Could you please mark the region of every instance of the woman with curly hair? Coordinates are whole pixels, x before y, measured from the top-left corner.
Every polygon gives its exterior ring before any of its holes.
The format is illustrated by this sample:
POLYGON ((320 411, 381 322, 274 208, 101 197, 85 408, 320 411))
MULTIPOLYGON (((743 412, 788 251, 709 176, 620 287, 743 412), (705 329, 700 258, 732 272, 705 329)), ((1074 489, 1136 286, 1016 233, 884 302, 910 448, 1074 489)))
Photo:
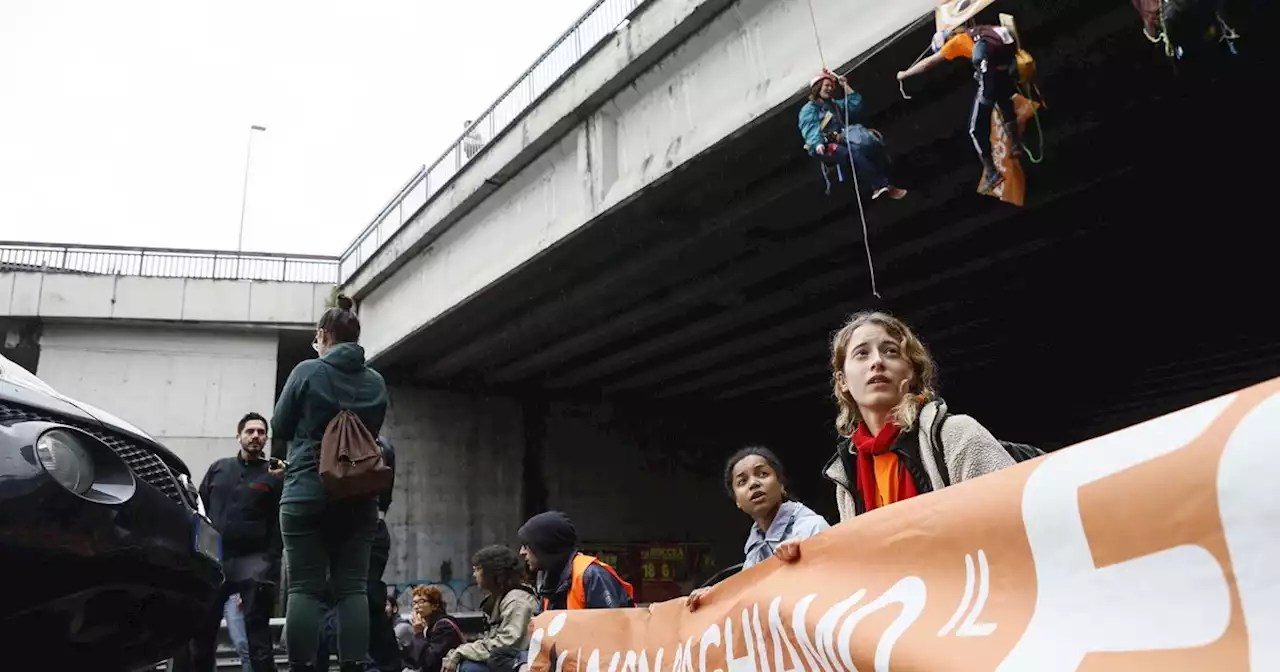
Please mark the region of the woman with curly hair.
POLYGON ((412 612, 411 621, 414 637, 406 656, 410 667, 423 672, 440 672, 446 655, 466 641, 458 624, 448 615, 440 589, 433 585, 417 585, 412 590, 412 612))
POLYGON ((489 628, 478 640, 461 645, 452 651, 445 660, 444 672, 487 672, 489 668, 487 664, 491 657, 508 649, 525 649, 528 644, 528 625, 538 607, 533 589, 524 583, 524 562, 515 552, 505 546, 496 545, 483 548, 472 557, 473 576, 477 584, 487 595, 493 606, 488 620, 489 628))
POLYGON ((826 477, 834 482, 841 522, 865 512, 941 488, 950 483, 972 479, 1014 464, 1014 460, 988 430, 968 415, 940 415, 936 385, 936 366, 924 344, 900 320, 881 312, 856 313, 833 337, 831 352, 833 392, 838 408, 836 429, 841 438, 836 453, 823 470, 826 477), (949 479, 943 479, 934 452, 942 456, 949 479), (935 421, 942 416, 946 421, 936 428, 935 421))

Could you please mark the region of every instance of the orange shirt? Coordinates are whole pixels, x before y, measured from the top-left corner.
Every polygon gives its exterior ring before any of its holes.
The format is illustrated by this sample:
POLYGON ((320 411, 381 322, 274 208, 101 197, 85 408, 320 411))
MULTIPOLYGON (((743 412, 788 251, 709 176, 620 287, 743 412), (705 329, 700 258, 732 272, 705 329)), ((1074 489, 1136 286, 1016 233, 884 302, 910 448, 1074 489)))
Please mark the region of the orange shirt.
POLYGON ((947 60, 954 60, 957 58, 967 58, 971 60, 973 56, 974 40, 969 34, 963 32, 956 35, 946 42, 940 51, 941 55, 947 60))
POLYGON ((898 468, 899 457, 892 451, 873 456, 874 463, 877 493, 877 506, 881 507, 897 502, 895 495, 898 491, 898 482, 900 470, 898 468))

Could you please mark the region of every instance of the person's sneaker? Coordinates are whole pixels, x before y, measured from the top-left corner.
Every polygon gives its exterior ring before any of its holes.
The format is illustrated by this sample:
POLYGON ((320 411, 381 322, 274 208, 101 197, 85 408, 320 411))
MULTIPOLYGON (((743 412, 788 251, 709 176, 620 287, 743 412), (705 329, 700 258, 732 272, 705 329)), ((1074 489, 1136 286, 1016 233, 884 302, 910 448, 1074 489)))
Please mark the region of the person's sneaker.
POLYGON ((989 171, 985 172, 986 178, 983 182, 981 191, 984 193, 990 193, 993 189, 1001 184, 1004 180, 1004 176, 998 171, 989 171))
POLYGON ((891 185, 878 188, 874 191, 872 196, 873 200, 877 199, 881 196, 886 194, 892 199, 899 200, 906 196, 907 192, 906 190, 891 185))

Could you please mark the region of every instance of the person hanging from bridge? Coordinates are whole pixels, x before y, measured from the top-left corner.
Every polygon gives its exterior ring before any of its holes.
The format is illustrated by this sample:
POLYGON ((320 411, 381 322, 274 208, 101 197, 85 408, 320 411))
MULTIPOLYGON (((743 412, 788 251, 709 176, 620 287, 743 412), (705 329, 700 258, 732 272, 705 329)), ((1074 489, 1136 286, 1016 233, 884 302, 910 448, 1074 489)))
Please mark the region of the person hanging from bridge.
POLYGON ((897 79, 901 81, 929 70, 943 62, 963 57, 971 60, 978 85, 969 121, 969 133, 986 172, 982 188, 983 193, 989 193, 1005 179, 993 160, 990 133, 990 121, 993 107, 999 108, 1003 125, 1012 142, 1012 157, 1020 157, 1024 152, 1014 105, 1014 95, 1018 92, 1017 41, 1012 31, 1003 26, 976 25, 956 30, 942 30, 935 33, 931 43, 932 54, 903 71, 897 72, 897 79))
POLYGON ((836 75, 825 68, 822 73, 811 80, 808 100, 798 113, 798 124, 800 133, 804 139, 806 151, 822 163, 825 177, 828 166, 835 166, 839 172, 846 166, 856 166, 856 173, 868 183, 874 199, 886 194, 896 200, 905 197, 907 190, 892 186, 888 173, 888 157, 881 137, 861 124, 851 122, 862 111, 862 95, 849 86, 845 77, 836 75))

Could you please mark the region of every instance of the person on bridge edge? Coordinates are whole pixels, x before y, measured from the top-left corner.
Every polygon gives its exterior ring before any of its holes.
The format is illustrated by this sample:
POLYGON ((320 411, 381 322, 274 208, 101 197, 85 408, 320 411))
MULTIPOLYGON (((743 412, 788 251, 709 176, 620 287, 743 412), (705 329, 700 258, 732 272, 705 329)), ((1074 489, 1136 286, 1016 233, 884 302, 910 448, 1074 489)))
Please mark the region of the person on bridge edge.
POLYGON ((558 511, 548 511, 531 517, 517 533, 522 545, 520 552, 530 569, 537 573, 536 590, 542 602, 542 610, 584 609, 630 607, 634 605, 634 591, 632 586, 623 580, 612 567, 596 558, 578 552, 576 530, 568 516, 558 511))
POLYGON ((233 595, 242 614, 248 646, 248 667, 255 672, 276 671, 270 625, 280 567, 281 538, 278 526, 278 511, 283 485, 284 464, 273 458, 269 461, 262 455, 267 442, 268 422, 261 414, 250 412, 238 421, 236 434, 239 447, 236 455, 219 459, 208 468, 199 488, 201 498, 207 506, 210 520, 222 533, 224 585, 220 596, 184 652, 175 659, 175 669, 180 671, 213 672, 216 662, 216 640, 227 599, 233 595))
POLYGON ((957 31, 944 30, 935 33, 930 46, 933 53, 904 71, 897 73, 897 79, 901 81, 931 69, 945 60, 969 58, 973 65, 975 79, 978 85, 969 121, 969 133, 986 172, 982 190, 988 193, 1004 180, 993 159, 990 135, 990 123, 993 107, 999 107, 1003 125, 1012 142, 1012 156, 1016 158, 1024 154, 1013 98, 1017 90, 1017 62, 1018 44, 1011 30, 1002 26, 979 25, 957 31))
POLYGON ((896 200, 904 197, 908 191, 892 186, 888 175, 889 161, 882 139, 877 132, 868 129, 860 123, 851 123, 862 112, 863 96, 852 90, 844 77, 824 69, 823 73, 813 78, 810 83, 808 100, 800 110, 798 118, 799 130, 808 153, 822 162, 826 175, 826 166, 835 166, 839 171, 850 165, 850 160, 872 191, 873 199, 886 194, 896 200), (843 91, 837 99, 837 86, 843 91))

